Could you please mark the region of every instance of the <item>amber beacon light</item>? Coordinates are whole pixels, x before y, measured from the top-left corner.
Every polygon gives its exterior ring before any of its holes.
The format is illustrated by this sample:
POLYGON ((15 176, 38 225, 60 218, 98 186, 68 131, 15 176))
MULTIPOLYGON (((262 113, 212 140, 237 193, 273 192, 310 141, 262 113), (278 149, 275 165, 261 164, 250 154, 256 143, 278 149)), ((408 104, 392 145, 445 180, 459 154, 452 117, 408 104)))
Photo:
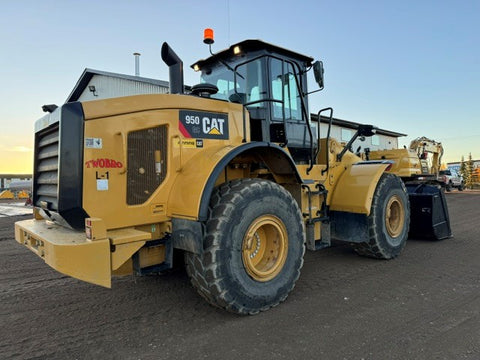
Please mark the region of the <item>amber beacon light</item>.
POLYGON ((204 38, 203 42, 206 44, 210 45, 214 43, 214 33, 213 29, 209 28, 205 28, 207 29, 204 29, 204 38))

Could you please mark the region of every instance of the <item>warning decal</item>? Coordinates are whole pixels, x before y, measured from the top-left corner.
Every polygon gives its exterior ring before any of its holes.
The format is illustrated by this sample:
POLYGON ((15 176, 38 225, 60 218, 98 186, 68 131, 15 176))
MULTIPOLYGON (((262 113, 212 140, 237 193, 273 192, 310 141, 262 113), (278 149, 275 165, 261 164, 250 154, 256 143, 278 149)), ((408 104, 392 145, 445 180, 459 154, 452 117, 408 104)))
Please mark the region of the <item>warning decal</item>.
POLYGON ((184 110, 180 110, 179 115, 179 129, 183 136, 187 138, 219 139, 229 139, 228 124, 228 114, 205 112, 184 110))

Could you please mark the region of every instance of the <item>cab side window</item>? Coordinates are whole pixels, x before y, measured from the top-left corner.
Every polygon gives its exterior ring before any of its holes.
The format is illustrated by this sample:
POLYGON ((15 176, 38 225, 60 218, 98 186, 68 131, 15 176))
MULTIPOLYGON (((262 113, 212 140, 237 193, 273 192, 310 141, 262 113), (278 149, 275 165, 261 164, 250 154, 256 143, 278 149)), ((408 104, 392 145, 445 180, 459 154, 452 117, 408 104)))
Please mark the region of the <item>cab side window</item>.
POLYGON ((274 120, 283 120, 283 112, 285 112, 285 120, 302 120, 301 105, 301 101, 292 65, 279 59, 271 58, 270 61, 270 72, 272 96, 275 100, 283 101, 283 105, 277 102, 272 103, 272 116, 274 120))

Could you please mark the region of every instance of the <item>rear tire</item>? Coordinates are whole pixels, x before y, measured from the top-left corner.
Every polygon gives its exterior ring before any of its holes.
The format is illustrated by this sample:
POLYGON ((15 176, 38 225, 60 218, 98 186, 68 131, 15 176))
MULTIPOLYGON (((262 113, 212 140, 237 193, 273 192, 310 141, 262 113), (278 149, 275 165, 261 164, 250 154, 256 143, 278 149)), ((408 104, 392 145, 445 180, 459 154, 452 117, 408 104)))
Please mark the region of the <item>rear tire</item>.
POLYGON ((305 250, 305 235, 303 225, 303 218, 296 202, 288 192, 280 186, 270 181, 257 179, 243 179, 229 182, 216 189, 212 195, 209 210, 209 217, 206 223, 205 249, 202 255, 185 252, 186 269, 193 285, 202 296, 211 304, 237 314, 254 314, 277 305, 286 299, 299 276, 305 250))
POLYGON ((377 184, 372 203, 370 215, 367 217, 369 242, 355 244, 354 249, 359 255, 382 259, 391 259, 397 257, 401 252, 405 246, 409 231, 410 213, 409 203, 407 191, 401 179, 395 175, 384 173, 377 184))
POLYGON ((446 191, 449 192, 452 190, 452 183, 450 182, 446 184, 446 191))

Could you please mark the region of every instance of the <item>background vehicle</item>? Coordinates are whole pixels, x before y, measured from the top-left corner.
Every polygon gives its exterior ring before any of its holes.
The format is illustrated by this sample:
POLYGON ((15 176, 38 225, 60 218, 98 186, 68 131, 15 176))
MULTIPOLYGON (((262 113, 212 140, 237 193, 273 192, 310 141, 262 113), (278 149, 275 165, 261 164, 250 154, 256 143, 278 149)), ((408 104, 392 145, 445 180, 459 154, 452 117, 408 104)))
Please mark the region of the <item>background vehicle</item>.
POLYGON ((380 150, 367 152, 366 156, 370 159, 375 159, 392 160, 393 164, 389 171, 401 177, 406 182, 420 182, 434 184, 438 184, 437 179, 438 173, 441 166, 441 161, 444 151, 442 144, 425 137, 420 137, 411 141, 408 149, 402 149, 380 150))
MULTIPOLYGON (((356 137, 374 135, 374 126, 361 125, 350 143, 343 147, 328 135, 320 137, 320 126, 311 124, 308 108, 307 71, 313 69, 318 86, 323 89, 323 65, 310 57, 257 40, 245 40, 191 66, 201 72, 201 84, 192 87, 192 95, 183 94, 183 63, 165 42, 162 47, 162 58, 170 69, 170 95, 147 95, 65 104, 37 122, 35 140, 35 172, 33 189, 34 219, 16 223, 16 238, 57 270, 74 277, 107 287, 111 287, 111 276, 132 273, 139 275, 162 271, 172 267, 174 249, 184 251, 187 270, 193 285, 209 303, 235 313, 252 314, 268 309, 285 300, 299 276, 305 249, 318 250, 329 246, 332 238, 349 243, 361 255, 382 259, 392 259, 400 254, 408 237, 411 211, 417 211, 400 177, 386 172, 391 161, 365 161, 348 150, 356 137)), ((438 193, 427 186, 421 197, 433 201, 420 205, 427 215, 427 235, 437 238, 449 237, 448 216, 433 199, 438 193), (442 223, 431 223, 439 211, 442 223)), ((331 120, 333 109, 327 108, 318 112, 329 112, 331 120)), ((213 38, 207 36, 205 42, 212 44, 213 38)))
POLYGON ((457 188, 459 191, 463 191, 464 187, 464 184, 463 177, 454 170, 452 169, 448 169, 444 170, 440 170, 438 176, 438 181, 440 181, 447 191, 451 191, 453 188, 457 188))

